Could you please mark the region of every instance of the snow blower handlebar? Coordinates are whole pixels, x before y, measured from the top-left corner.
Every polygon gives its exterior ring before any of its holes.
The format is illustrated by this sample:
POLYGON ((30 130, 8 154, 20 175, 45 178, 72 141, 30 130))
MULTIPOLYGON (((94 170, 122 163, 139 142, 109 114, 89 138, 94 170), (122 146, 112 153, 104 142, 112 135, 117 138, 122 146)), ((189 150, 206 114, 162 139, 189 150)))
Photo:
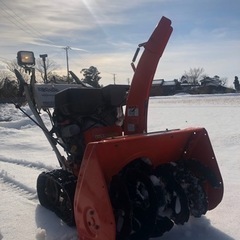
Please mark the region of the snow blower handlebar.
MULTIPOLYGON (((65 168, 65 159, 60 153, 56 145, 57 145, 57 143, 63 147, 64 149, 64 146, 59 142, 55 139, 46 127, 34 104, 34 100, 32 98, 31 86, 28 85, 25 81, 20 72, 16 69, 14 71, 17 78, 21 87, 23 88, 28 104, 36 120, 35 120, 30 116, 23 111, 19 105, 14 105, 17 107, 29 118, 38 126, 39 126, 45 135, 54 151, 56 155, 60 165, 64 170, 65 168)), ((32 79, 31 84, 34 84, 34 82, 33 78, 35 78, 34 73, 34 69, 32 69, 32 79)))

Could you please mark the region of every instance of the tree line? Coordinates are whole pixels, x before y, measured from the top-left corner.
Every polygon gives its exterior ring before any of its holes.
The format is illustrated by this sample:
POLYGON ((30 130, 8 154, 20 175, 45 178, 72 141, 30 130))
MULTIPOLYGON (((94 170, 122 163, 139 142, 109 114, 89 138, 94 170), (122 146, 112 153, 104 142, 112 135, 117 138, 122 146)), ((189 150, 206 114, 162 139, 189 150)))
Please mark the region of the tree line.
MULTIPOLYGON (((100 73, 96 67, 92 66, 85 68, 80 71, 83 75, 83 79, 77 79, 72 76, 67 76, 56 74, 54 71, 58 69, 58 65, 53 61, 48 58, 46 59, 45 66, 40 58, 36 60, 35 70, 37 79, 40 79, 40 82, 47 83, 79 83, 80 80, 83 84, 87 84, 93 87, 98 88, 102 87, 99 82, 101 78, 100 73), (47 75, 45 79, 45 71, 44 66, 46 69, 47 75)), ((8 62, 4 62, 6 68, 5 72, 4 70, 0 71, 0 98, 10 98, 18 96, 19 85, 14 72, 16 68, 20 72, 24 79, 28 82, 30 78, 29 74, 24 71, 26 70, 18 65, 17 60, 15 60, 8 62)))
MULTIPOLYGON (((77 79, 76 75, 72 76, 61 76, 55 73, 55 72, 59 67, 56 62, 48 58, 47 58, 45 62, 45 67, 41 58, 37 58, 35 68, 37 79, 41 79, 41 82, 48 83, 79 83, 79 81, 85 84, 87 84, 93 87, 98 88, 103 87, 100 83, 101 78, 100 73, 96 67, 92 66, 83 69, 79 72, 82 73, 83 77, 82 79, 77 79), (44 76, 46 72, 47 76, 44 76)), ((16 97, 18 94, 18 83, 15 76, 14 71, 16 69, 21 73, 26 81, 29 81, 29 74, 27 74, 23 68, 18 65, 16 60, 8 62, 4 62, 6 69, 5 71, 0 71, 0 98, 7 98, 16 97)), ((185 71, 181 78, 179 79, 179 83, 184 83, 196 85, 199 84, 200 80, 208 77, 203 68, 197 67, 199 68, 190 68, 189 71, 185 71)), ((221 84, 221 85, 225 85, 227 78, 221 78, 217 75, 213 78, 217 78, 221 84)))

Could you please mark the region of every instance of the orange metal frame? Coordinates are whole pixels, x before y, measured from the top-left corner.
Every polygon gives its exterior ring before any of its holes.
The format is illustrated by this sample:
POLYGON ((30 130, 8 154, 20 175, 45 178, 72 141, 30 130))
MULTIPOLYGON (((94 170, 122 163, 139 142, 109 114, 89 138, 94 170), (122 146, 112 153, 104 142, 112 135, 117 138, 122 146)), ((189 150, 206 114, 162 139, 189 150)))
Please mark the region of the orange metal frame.
POLYGON ((183 160, 190 161, 194 159, 210 169, 214 174, 217 180, 221 184, 219 188, 215 188, 208 182, 204 185, 209 204, 208 209, 213 209, 220 203, 223 195, 223 187, 222 180, 211 144, 207 133, 204 128, 191 128, 189 129, 179 130, 145 134, 131 135, 95 142, 88 144, 80 170, 75 195, 75 218, 78 231, 81 239, 115 240, 115 224, 114 217, 108 193, 108 186, 113 175, 117 174, 124 166, 136 159, 142 158, 146 158, 150 160, 153 166, 157 166, 161 164, 183 160))
MULTIPOLYGON (((116 230, 114 215, 109 197, 108 187, 112 177, 121 171, 123 167, 136 159, 147 158, 152 163, 153 167, 166 163, 175 162, 181 160, 190 161, 195 160, 199 162, 210 169, 215 176, 216 180, 220 184, 217 189, 207 181, 204 186, 209 201, 208 210, 213 209, 220 203, 223 195, 223 187, 222 180, 211 144, 207 133, 204 128, 192 128, 181 130, 168 131, 152 133, 147 133, 147 119, 148 103, 151 84, 160 58, 164 50, 172 31, 171 22, 168 18, 163 17, 149 39, 144 45, 144 51, 137 65, 128 96, 124 124, 124 136, 120 136, 108 139, 91 142, 92 132, 88 137, 88 142, 84 155, 79 173, 74 202, 74 210, 77 229, 81 240, 115 240, 116 230)), ((100 130, 97 134, 103 134, 100 130)))
POLYGON ((131 134, 142 133, 147 132, 147 123, 148 105, 150 90, 154 76, 159 60, 162 55, 165 48, 172 32, 171 21, 163 16, 147 42, 143 44, 144 50, 136 68, 132 81, 126 104, 126 110, 124 124, 124 134, 131 134))

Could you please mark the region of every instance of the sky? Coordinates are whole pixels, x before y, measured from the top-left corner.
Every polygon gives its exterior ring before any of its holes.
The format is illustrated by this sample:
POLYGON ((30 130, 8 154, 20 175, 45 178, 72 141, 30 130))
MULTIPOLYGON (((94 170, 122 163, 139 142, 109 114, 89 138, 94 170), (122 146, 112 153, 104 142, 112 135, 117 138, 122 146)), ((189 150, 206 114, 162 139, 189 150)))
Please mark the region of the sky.
POLYGON ((80 71, 91 66, 97 67, 101 77, 101 85, 113 84, 115 75, 115 84, 127 84, 132 78, 133 72, 130 64, 138 44, 146 41, 163 15, 172 21, 173 32, 163 55, 156 73, 155 78, 162 78, 166 80, 180 79, 183 74, 193 68, 204 68, 204 73, 212 77, 216 75, 228 79, 227 86, 233 86, 234 76, 240 76, 240 16, 239 12, 240 6, 239 0, 135 0, 128 1, 124 0, 120 1, 112 0, 54 0, 50 1, 44 0, 39 1, 23 0, 0 0, 0 28, 1 32, 0 45, 0 71, 6 68, 4 61, 12 61, 19 50, 28 50, 34 52, 37 59, 40 54, 48 54, 49 59, 56 62, 58 68, 57 73, 67 75, 66 53, 65 46, 72 47, 68 50, 69 58, 69 68, 78 76, 82 78, 80 71))

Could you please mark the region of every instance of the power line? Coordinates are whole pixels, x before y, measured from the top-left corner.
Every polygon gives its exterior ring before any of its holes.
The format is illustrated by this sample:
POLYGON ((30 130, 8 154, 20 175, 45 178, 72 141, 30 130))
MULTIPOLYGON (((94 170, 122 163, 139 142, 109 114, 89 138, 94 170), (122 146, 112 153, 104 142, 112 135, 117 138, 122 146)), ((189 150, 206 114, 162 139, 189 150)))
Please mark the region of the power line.
MULTIPOLYGON (((18 28, 28 34, 29 34, 23 27, 15 22, 10 18, 6 16, 8 21, 10 21, 12 23, 18 28)), ((6 10, 1 8, 0 10, 3 12, 4 12, 11 17, 11 16, 6 10)))
POLYGON ((2 5, 3 6, 0 10, 6 14, 7 14, 6 17, 8 21, 12 23, 19 29, 25 32, 26 33, 38 38, 40 38, 46 41, 53 43, 53 42, 45 38, 41 33, 28 23, 14 11, 2 0, 0 0, 0 2, 2 5), (5 8, 5 9, 3 8, 4 6, 5 8))
POLYGON ((34 43, 37 45, 55 47, 65 49, 66 53, 67 69, 67 75, 69 80, 69 58, 68 51, 69 49, 74 50, 88 52, 86 50, 79 48, 67 46, 63 46, 57 45, 52 41, 45 38, 41 33, 28 23, 21 17, 11 8, 8 6, 4 0, 0 0, 0 4, 1 8, 0 9, 2 13, 6 13, 4 15, 5 18, 19 29, 26 33, 28 35, 30 35, 41 40, 47 41, 49 43, 34 43))
MULTIPOLYGON (((56 45, 53 41, 49 40, 42 35, 41 33, 28 23, 21 17, 12 9, 8 6, 4 0, 0 0, 0 2, 5 8, 4 10, 3 6, 0 10, 4 13, 5 13, 7 20, 16 26, 16 27, 29 35, 29 34, 33 36, 34 37, 40 38, 40 39, 48 42, 49 43, 45 43, 39 42, 41 43, 34 43, 37 45, 54 47, 61 48, 66 50, 66 47, 64 46, 56 45)), ((69 46, 69 49, 74 50, 86 52, 88 52, 89 51, 80 48, 72 47, 70 48, 69 46)))
POLYGON ((36 30, 21 17, 13 10, 2 0, 0 0, 1 4, 5 6, 5 8, 7 8, 10 12, 11 10, 12 16, 10 13, 3 9, 5 13, 6 13, 10 16, 14 18, 17 22, 18 24, 23 25, 22 22, 24 23, 26 28, 33 33, 33 31, 35 35, 36 34, 40 36, 41 36, 43 35, 36 30), (21 22, 19 21, 20 19, 21 21, 21 22))

